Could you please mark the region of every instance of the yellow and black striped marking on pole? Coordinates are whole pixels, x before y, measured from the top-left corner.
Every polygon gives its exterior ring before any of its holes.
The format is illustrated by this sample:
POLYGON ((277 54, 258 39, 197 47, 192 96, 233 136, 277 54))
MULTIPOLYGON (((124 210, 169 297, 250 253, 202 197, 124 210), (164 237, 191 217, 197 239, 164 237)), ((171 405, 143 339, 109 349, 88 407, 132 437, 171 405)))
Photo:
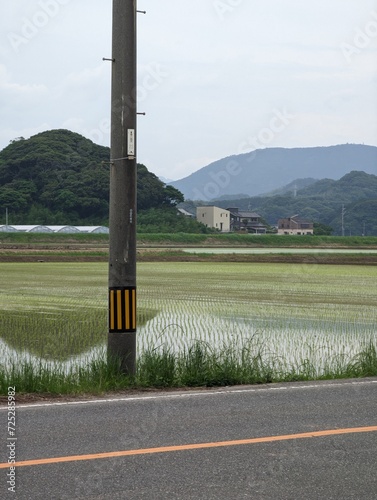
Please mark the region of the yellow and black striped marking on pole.
POLYGON ((136 332, 136 287, 118 287, 109 289, 109 332, 136 332))

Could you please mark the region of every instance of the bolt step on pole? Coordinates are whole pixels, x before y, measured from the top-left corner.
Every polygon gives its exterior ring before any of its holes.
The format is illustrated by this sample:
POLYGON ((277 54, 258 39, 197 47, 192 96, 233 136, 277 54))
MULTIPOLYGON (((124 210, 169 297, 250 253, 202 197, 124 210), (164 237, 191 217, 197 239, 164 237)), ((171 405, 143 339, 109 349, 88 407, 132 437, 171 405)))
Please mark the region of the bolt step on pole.
POLYGON ((109 228, 110 235, 109 246, 109 303, 108 360, 118 362, 121 372, 132 375, 136 372, 136 174, 136 85, 136 0, 113 0, 112 68, 111 101, 111 148, 110 171, 109 228))

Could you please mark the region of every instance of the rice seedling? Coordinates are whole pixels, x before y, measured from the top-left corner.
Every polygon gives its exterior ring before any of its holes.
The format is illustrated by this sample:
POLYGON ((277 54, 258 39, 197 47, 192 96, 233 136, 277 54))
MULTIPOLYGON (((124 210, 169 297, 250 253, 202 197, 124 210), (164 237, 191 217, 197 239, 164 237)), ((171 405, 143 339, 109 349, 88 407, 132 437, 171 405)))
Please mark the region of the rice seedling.
POLYGON ((70 263, 0 264, 1 281, 0 286, 0 390, 17 383, 20 391, 71 393, 82 391, 96 392, 131 386, 179 386, 224 385, 291 380, 377 375, 376 348, 377 300, 376 267, 347 266, 221 263, 143 263, 138 264, 138 369, 134 381, 117 374, 116 367, 106 365, 107 317, 107 265, 99 263, 70 263))

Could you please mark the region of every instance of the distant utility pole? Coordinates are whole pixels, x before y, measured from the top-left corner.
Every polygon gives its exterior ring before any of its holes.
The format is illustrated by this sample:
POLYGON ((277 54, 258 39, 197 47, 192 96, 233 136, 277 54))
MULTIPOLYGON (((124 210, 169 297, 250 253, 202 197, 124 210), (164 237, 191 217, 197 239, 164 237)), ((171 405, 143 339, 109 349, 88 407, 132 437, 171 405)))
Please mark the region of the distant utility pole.
POLYGON ((344 203, 342 206, 341 218, 342 230, 342 236, 345 236, 344 219, 344 217, 346 210, 344 206, 344 203))
POLYGON ((110 189, 109 228, 110 235, 109 260, 109 314, 108 359, 117 361, 123 373, 134 375, 136 371, 136 181, 136 84, 136 0, 113 0, 112 64, 111 129, 110 189))

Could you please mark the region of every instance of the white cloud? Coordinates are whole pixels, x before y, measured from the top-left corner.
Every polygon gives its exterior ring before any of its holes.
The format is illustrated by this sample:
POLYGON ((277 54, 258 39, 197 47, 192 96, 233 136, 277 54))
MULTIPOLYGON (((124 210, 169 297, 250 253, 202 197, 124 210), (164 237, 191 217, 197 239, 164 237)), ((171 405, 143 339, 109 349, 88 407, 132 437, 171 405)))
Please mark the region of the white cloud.
POLYGON ((17 97, 19 99, 27 98, 28 99, 32 99, 37 98, 48 91, 47 87, 42 84, 23 84, 13 81, 11 76, 9 72, 5 66, 0 64, 0 88, 2 99, 5 103, 9 98, 17 97))

